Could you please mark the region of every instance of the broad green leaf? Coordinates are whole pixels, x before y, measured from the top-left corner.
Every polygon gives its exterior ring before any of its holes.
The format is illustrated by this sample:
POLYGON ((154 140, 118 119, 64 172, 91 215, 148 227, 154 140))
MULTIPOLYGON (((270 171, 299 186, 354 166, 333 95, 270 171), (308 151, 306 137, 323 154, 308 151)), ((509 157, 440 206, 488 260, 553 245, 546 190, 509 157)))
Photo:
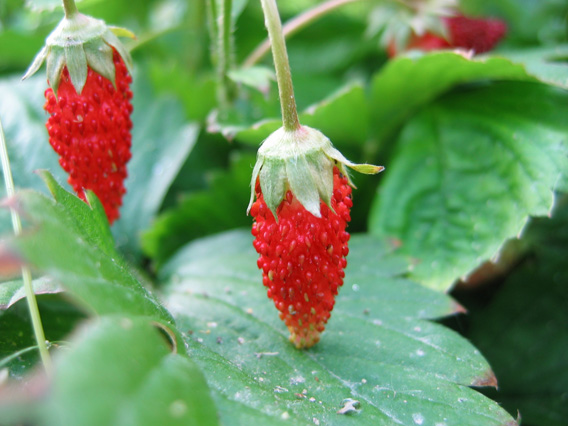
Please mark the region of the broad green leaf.
POLYGON ((514 420, 495 403, 466 386, 473 385, 495 385, 495 379, 487 363, 475 348, 457 334, 425 319, 453 314, 457 306, 448 296, 425 288, 404 278, 409 269, 403 258, 393 253, 381 241, 369 236, 352 237, 350 258, 353 263, 348 267, 346 281, 322 339, 314 348, 304 351, 296 350, 288 341, 286 327, 280 320, 271 300, 267 298, 256 263, 257 256, 251 245, 252 238, 247 231, 234 231, 194 242, 183 249, 162 269, 161 279, 166 282, 164 297, 179 326, 186 331, 190 355, 204 371, 220 413, 222 424, 238 425, 257 417, 269 425, 286 419, 296 424, 333 424, 405 425, 428 424, 492 425, 515 424, 514 420), (359 407, 349 414, 339 414, 349 397, 359 407))
POLYGON ((538 84, 510 82, 486 85, 452 93, 430 106, 412 119, 404 129, 371 212, 370 228, 374 234, 393 237, 401 241, 404 252, 415 258, 418 263, 412 275, 432 288, 447 290, 455 280, 470 272, 482 262, 493 258, 507 239, 518 237, 530 216, 547 215, 552 206, 555 187, 564 185, 568 169, 568 92, 538 84))
POLYGON ((491 80, 509 80, 538 81, 530 76, 522 65, 514 63, 507 59, 495 57, 469 59, 457 53, 437 52, 413 57, 399 57, 388 62, 373 78, 371 90, 371 118, 373 125, 373 136, 381 141, 395 130, 418 109, 458 84, 491 80))
MULTIPOLYGON (((352 84, 341 89, 322 101, 307 108, 300 116, 301 123, 320 130, 337 146, 362 145, 368 137, 369 123, 369 109, 364 90, 360 84, 352 84)), ((257 146, 275 130, 281 126, 281 120, 274 119, 259 122, 247 129, 243 129, 236 134, 236 139, 245 143, 257 146)))
POLYGON ((153 259, 159 266, 182 246, 192 239, 229 229, 250 225, 252 220, 246 213, 246 208, 250 194, 250 177, 255 159, 253 155, 239 155, 232 158, 232 163, 228 171, 220 171, 212 175, 209 191, 194 191, 185 196, 177 206, 165 212, 156 219, 149 230, 142 235, 142 242, 145 253, 153 259))
MULTIPOLYGON (((15 402, 16 408, 21 408, 20 419, 28 419, 38 425, 141 425, 217 425, 216 411, 202 375, 193 363, 184 355, 172 353, 161 333, 146 319, 117 316, 111 316, 91 321, 80 329, 72 343, 72 349, 61 351, 55 361, 55 373, 48 394, 31 406, 15 402)), ((11 411, 17 411, 12 405, 11 411)))
POLYGON ((565 424, 568 417, 568 406, 566 402, 566 390, 568 386, 568 359, 565 354, 568 343, 568 268, 566 262, 568 254, 568 201, 565 194, 552 219, 534 220, 527 231, 527 238, 533 245, 532 254, 508 278, 487 307, 473 311, 469 320, 470 326, 468 335, 490 359, 499 379, 499 394, 495 395, 510 412, 518 412, 526 424, 558 426, 565 424))
MULTIPOLYGON (((148 290, 142 286, 138 278, 115 249, 102 206, 92 193, 88 195, 91 206, 61 188, 46 171, 45 175, 55 200, 48 198, 42 194, 29 190, 20 192, 17 198, 22 213, 28 220, 31 227, 18 238, 8 242, 9 246, 26 261, 63 284, 82 307, 98 314, 116 313, 149 316, 166 323, 171 323, 171 317, 148 290)), ((3 260, 0 256, 0 266, 3 260)))
MULTIPOLYGON (((0 310, 4 310, 9 308, 18 301, 26 297, 22 280, 0 282, 0 310)), ((34 294, 53 294, 61 292, 63 290, 61 286, 48 277, 43 277, 33 280, 34 294)))

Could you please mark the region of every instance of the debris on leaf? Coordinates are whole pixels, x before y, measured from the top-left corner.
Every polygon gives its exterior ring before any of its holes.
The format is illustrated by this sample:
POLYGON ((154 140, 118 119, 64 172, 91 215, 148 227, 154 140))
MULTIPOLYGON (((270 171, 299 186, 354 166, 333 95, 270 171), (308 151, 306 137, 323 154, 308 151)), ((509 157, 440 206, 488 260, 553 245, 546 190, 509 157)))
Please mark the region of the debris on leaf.
POLYGON ((342 401, 342 405, 343 405, 341 409, 337 411, 337 414, 341 414, 343 415, 358 411, 360 407, 360 402, 351 398, 347 398, 342 401))

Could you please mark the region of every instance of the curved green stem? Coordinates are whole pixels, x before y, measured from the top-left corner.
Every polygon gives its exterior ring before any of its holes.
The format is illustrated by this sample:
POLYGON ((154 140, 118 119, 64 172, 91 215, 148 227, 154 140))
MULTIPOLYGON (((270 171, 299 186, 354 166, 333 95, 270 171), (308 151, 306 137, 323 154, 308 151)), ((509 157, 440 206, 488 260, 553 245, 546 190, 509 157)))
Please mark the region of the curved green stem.
POLYGON ((62 0, 63 2, 63 6, 66 18, 69 19, 71 18, 78 13, 78 10, 75 4, 74 0, 62 0))
POLYGON ((217 33, 217 69, 218 91, 218 99, 221 111, 226 110, 233 98, 233 84, 228 75, 231 66, 232 54, 232 45, 231 41, 232 31, 232 18, 231 14, 232 8, 232 0, 219 0, 217 7, 218 16, 217 33))
POLYGON ((218 29, 217 31, 216 19, 217 15, 216 4, 216 0, 206 0, 206 12, 210 42, 210 48, 211 62, 215 67, 217 64, 217 47, 216 40, 218 29))
MULTIPOLYGON (((314 21, 334 10, 344 5, 362 0, 330 0, 314 7, 286 22, 282 28, 284 36, 287 37, 292 35, 299 31, 314 21)), ((257 63, 270 49, 270 40, 266 39, 252 51, 244 61, 242 67, 250 67, 257 63)))
POLYGON ((275 0, 261 0, 266 25, 271 43, 274 62, 279 92, 282 114, 283 126, 286 131, 292 131, 296 130, 300 127, 295 100, 287 51, 280 18, 277 6, 275 0))
MULTIPOLYGON (((48 375, 51 375, 53 369, 50 355, 47 348, 45 336, 37 303, 32 283, 31 271, 26 266, 22 266, 21 271, 25 292, 34 332, 43 365, 48 375)), ((2 125, 0 120, 0 158, 2 166, 7 197, 13 197, 15 192, 7 148, 2 125)), ((15 209, 11 207, 11 216, 14 232, 17 236, 21 234, 22 230, 20 217, 15 209)))

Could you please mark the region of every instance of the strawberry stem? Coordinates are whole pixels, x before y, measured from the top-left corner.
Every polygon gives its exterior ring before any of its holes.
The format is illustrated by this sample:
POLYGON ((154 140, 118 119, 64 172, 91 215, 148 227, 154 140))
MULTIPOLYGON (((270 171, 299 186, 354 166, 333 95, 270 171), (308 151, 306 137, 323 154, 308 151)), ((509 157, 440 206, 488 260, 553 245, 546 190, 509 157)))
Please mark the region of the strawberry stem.
MULTIPOLYGON (((47 374, 51 375, 53 369, 50 355, 47 346, 36 297, 33 289, 31 273, 28 267, 22 266, 21 271, 27 301, 35 336, 44 368, 47 374)), ((8 152, 2 125, 0 120, 0 158, 1 160, 7 197, 13 197, 15 193, 8 152)), ((14 232, 16 236, 20 235, 22 231, 21 221, 19 215, 15 209, 11 206, 11 216, 14 232)))
POLYGON ((275 0, 261 0, 263 10, 265 18, 265 24, 267 28, 271 44, 279 92, 284 130, 289 131, 295 131, 300 127, 294 94, 290 68, 287 51, 280 18, 277 6, 275 0))
POLYGON ((66 18, 69 19, 78 14, 78 10, 75 4, 74 0, 63 0, 63 6, 66 18))
POLYGON ((228 76, 228 72, 231 66, 232 54, 232 44, 231 40, 232 30, 232 0, 218 0, 217 6, 218 18, 218 22, 216 27, 217 31, 217 68, 218 90, 218 99, 222 110, 226 110, 230 103, 232 96, 232 83, 228 76))
POLYGON ((217 24, 216 19, 217 15, 216 4, 216 0, 206 0, 206 12, 210 42, 210 47, 211 61, 214 66, 217 66, 217 56, 218 58, 216 41, 217 37, 217 24))
MULTIPOLYGON (((311 23, 330 12, 344 5, 356 2, 361 0, 329 0, 310 9, 295 17, 284 24, 282 28, 284 36, 287 37, 292 35, 304 28, 311 23)), ((266 39, 253 50, 243 62, 243 67, 250 67, 257 63, 270 49, 271 44, 270 40, 266 39)))

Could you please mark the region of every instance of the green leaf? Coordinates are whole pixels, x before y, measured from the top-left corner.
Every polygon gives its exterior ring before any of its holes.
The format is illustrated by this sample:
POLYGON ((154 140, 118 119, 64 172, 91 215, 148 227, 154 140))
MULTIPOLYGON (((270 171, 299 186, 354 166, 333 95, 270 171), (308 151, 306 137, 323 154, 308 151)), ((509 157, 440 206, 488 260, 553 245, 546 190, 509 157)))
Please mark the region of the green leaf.
MULTIPOLYGON (((133 156, 128 165, 129 176, 126 182, 126 195, 124 196, 120 219, 112 227, 119 248, 133 258, 139 258, 141 254, 139 237, 141 232, 149 227, 152 220, 159 210, 169 188, 191 151, 197 139, 199 130, 197 125, 186 122, 181 105, 173 99, 161 97, 157 99, 139 86, 140 90, 134 90, 136 103, 132 119, 134 123, 132 150, 133 156)), ((140 85, 147 81, 142 79, 140 85)))
POLYGON ((528 71, 533 75, 538 77, 541 81, 568 89, 568 63, 565 62, 568 58, 568 44, 563 45, 558 45, 511 51, 506 51, 500 52, 500 55, 505 57, 517 63, 523 63, 528 71))
MULTIPOLYGON (((0 310, 4 310, 9 308, 17 302, 26 297, 22 280, 14 280, 16 281, 0 282, 0 310)), ((35 294, 52 294, 59 293, 64 290, 60 285, 48 277, 42 277, 32 281, 32 283, 35 294)))
POLYGON ((351 260, 344 287, 340 293, 331 319, 320 343, 310 350, 299 351, 289 343, 285 326, 279 319, 272 302, 266 297, 250 235, 245 231, 236 231, 197 241, 187 246, 162 269, 161 279, 167 282, 164 296, 178 324, 189 333, 187 340, 191 357, 203 368, 224 425, 238 425, 255 418, 272 425, 286 419, 296 424, 347 424, 351 421, 361 424, 431 424, 490 425, 515 424, 514 420, 496 404, 466 386, 495 384, 492 372, 477 350, 457 334, 426 319, 455 313, 457 305, 447 296, 425 288, 404 278, 409 268, 402 258, 392 252, 380 241, 369 236, 355 236, 351 242, 351 260), (359 408, 347 415, 338 414, 346 397, 359 401, 359 408))
POLYGON ((236 69, 229 71, 228 75, 234 82, 243 84, 256 89, 262 93, 267 95, 270 90, 271 82, 275 81, 276 77, 273 70, 269 68, 260 66, 254 66, 252 67, 236 69))
POLYGON ((172 353, 160 332, 146 319, 112 316, 102 318, 84 325, 74 340, 72 350, 61 351, 55 361, 55 373, 48 395, 37 401, 31 409, 23 404, 21 416, 25 419, 31 416, 33 424, 48 425, 154 425, 158 424, 177 425, 217 425, 217 420, 214 406, 201 373, 186 356, 172 353))
POLYGON ((218 171, 212 174, 210 181, 210 189, 206 191, 199 191, 191 192, 183 198, 177 206, 165 212, 156 219, 150 229, 142 234, 142 243, 144 252, 152 258, 159 266, 182 246, 193 239, 232 228, 246 226, 251 224, 251 218, 245 214, 250 192, 250 177, 255 159, 252 155, 239 155, 233 156, 229 171, 218 171))
POLYGON ((563 184, 568 172, 568 93, 545 85, 511 82, 481 86, 448 95, 419 114, 405 127, 374 204, 370 218, 370 228, 374 234, 391 236, 402 242, 403 250, 418 261, 412 275, 433 288, 446 291, 455 280, 470 272, 483 261, 493 258, 507 239, 518 236, 530 216, 547 215, 553 205, 553 188, 563 184))
POLYGON ((497 57, 469 59, 457 53, 444 52, 427 54, 416 57, 399 57, 388 62, 373 78, 371 90, 371 118, 373 125, 373 135, 380 141, 387 137, 395 130, 418 109, 458 84, 480 81, 495 80, 507 80, 538 81, 530 76, 522 65, 515 64, 506 59, 497 57))
MULTIPOLYGON (((18 253, 23 259, 63 284, 80 305, 92 312, 100 314, 120 313, 153 317, 157 320, 170 323, 171 317, 150 292, 143 287, 128 265, 115 249, 102 206, 90 192, 89 199, 94 209, 73 195, 66 192, 46 173, 55 201, 39 193, 29 190, 20 192, 17 196, 18 206, 31 225, 31 230, 23 233, 21 237, 7 242, 10 248, 18 253)), ((0 266, 3 260, 0 256, 0 266)))
POLYGON ((499 394, 495 395, 510 412, 519 412, 526 424, 558 426, 565 424, 568 413, 566 401, 566 390, 568 386, 568 359, 565 354, 568 343, 568 294, 567 290, 568 272, 566 261, 568 254, 568 200, 564 194, 552 219, 542 219, 534 220, 527 231, 527 238, 533 245, 532 254, 506 280, 488 306, 472 311, 468 335, 492 361, 493 366, 499 378, 499 394))

